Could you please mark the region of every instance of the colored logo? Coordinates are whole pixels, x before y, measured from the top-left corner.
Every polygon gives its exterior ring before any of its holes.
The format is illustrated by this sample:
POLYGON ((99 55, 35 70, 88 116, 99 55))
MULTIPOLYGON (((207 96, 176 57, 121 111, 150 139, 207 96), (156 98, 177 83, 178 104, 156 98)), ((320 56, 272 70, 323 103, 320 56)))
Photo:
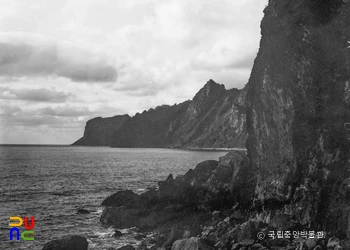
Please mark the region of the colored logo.
POLYGON ((31 230, 34 228, 35 224, 34 220, 34 216, 32 216, 30 220, 30 225, 28 222, 28 218, 26 215, 24 218, 24 223, 22 218, 17 216, 10 216, 10 221, 9 226, 13 228, 11 228, 9 233, 9 237, 10 241, 12 241, 15 234, 15 237, 17 241, 21 238, 26 241, 33 241, 34 239, 34 230, 31 230), (17 227, 21 227, 24 224, 24 228, 27 229, 21 232, 23 233, 20 233, 20 229, 17 227))

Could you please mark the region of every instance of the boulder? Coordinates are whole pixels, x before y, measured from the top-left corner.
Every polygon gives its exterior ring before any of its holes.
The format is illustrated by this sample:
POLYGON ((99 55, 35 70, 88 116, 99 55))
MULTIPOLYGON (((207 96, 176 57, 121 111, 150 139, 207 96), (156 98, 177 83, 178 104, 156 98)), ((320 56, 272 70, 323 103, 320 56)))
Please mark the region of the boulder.
POLYGON ((100 218, 100 221, 104 224, 108 225, 112 225, 116 227, 128 227, 139 226, 140 224, 140 219, 142 215, 142 214, 146 212, 141 208, 128 208, 124 206, 120 207, 105 207, 100 218))
POLYGON ((68 236, 64 238, 55 240, 53 240, 45 244, 42 250, 88 250, 88 243, 86 238, 85 237, 73 235, 74 236, 68 236))
POLYGON ((308 249, 314 249, 317 245, 317 239, 313 238, 307 238, 305 242, 305 246, 306 245, 308 249))
POLYGON ((226 206, 232 205, 238 202, 245 207, 250 207, 255 194, 255 175, 253 170, 248 162, 247 153, 240 151, 232 151, 224 156, 220 157, 218 166, 212 171, 212 175, 208 178, 206 184, 211 191, 216 192, 219 190, 229 193, 230 197, 227 197, 227 200, 222 199, 226 204, 226 206))
POLYGON ((117 230, 115 230, 115 232, 113 236, 114 237, 119 237, 123 235, 123 233, 121 231, 117 230))
POLYGON ((255 239, 257 234, 255 226, 255 224, 251 221, 250 220, 242 224, 238 227, 237 234, 237 238, 234 240, 237 242, 241 242, 246 239, 255 239))
POLYGON ((178 194, 178 189, 175 181, 172 175, 173 174, 170 174, 165 181, 160 181, 158 182, 159 188, 158 194, 160 198, 166 198, 171 199, 175 198, 178 194))
POLYGON ((90 212, 88 210, 84 209, 78 209, 77 212, 77 214, 89 214, 90 212))
POLYGON ((116 193, 108 197, 102 202, 102 206, 119 207, 123 205, 134 206, 140 201, 140 199, 139 195, 130 190, 122 190, 124 191, 119 191, 116 193))
POLYGON ((205 250, 214 250, 214 247, 213 247, 209 245, 203 240, 196 237, 192 237, 188 239, 186 239, 178 240, 173 243, 171 250, 200 250, 198 249, 205 250))
POLYGON ((339 247, 340 243, 340 240, 339 239, 335 237, 331 237, 328 241, 327 244, 327 248, 335 248, 339 247))
POLYGON ((194 170, 193 169, 189 169, 187 173, 186 171, 186 174, 182 177, 180 178, 179 176, 179 180, 184 182, 185 184, 190 185, 191 185, 192 181, 196 179, 196 174, 194 170))
POLYGON ((149 190, 145 192, 141 194, 140 193, 140 198, 142 202, 143 205, 149 206, 153 204, 156 204, 158 200, 158 192, 155 190, 149 190))
POLYGON ((294 225, 292 221, 291 220, 291 216, 286 214, 276 214, 271 220, 269 224, 269 226, 277 231, 290 230, 293 226, 294 225))
POLYGON ((212 160, 208 160, 197 164, 197 165, 194 170, 194 174, 197 181, 197 185, 200 185, 206 182, 211 176, 213 171, 217 168, 218 164, 218 161, 212 160))
POLYGON ((143 241, 142 243, 138 245, 136 249, 139 250, 149 250, 147 246, 143 241))
POLYGON ((141 240, 147 237, 147 235, 143 234, 139 234, 133 237, 137 240, 141 240))

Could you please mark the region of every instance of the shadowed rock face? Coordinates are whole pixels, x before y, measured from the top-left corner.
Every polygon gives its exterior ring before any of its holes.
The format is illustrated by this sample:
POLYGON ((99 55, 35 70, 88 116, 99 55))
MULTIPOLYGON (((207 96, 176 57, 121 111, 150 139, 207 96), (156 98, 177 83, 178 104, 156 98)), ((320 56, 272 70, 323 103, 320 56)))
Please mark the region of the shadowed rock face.
POLYGON ((68 236, 64 238, 56 240, 53 240, 44 245, 43 249, 41 250, 87 250, 88 248, 88 243, 85 237, 78 236, 74 235, 75 236, 68 236))
POLYGON ((103 118, 99 117, 92 119, 87 122, 85 127, 84 136, 77 141, 72 144, 74 145, 103 146, 110 146, 113 134, 130 118, 128 115, 122 115, 120 116, 116 116, 107 118, 103 118))
POLYGON ((193 171, 191 168, 185 175, 179 175, 175 179, 170 174, 165 181, 158 181, 159 188, 157 191, 153 190, 148 191, 140 195, 136 194, 129 190, 120 191, 106 198, 102 203, 105 208, 101 216, 100 221, 107 225, 112 225, 118 227, 129 227, 136 226, 143 229, 154 228, 170 221, 179 221, 180 216, 189 217, 196 215, 205 214, 209 211, 217 209, 229 209, 239 201, 243 210, 246 205, 250 206, 253 198, 255 183, 246 175, 254 176, 247 166, 247 158, 244 152, 232 152, 218 161, 209 160, 198 164, 193 171), (242 200, 247 200, 249 204, 242 203, 242 200))
POLYGON ((247 146, 250 163, 257 174, 257 183, 256 190, 257 204, 263 204, 265 209, 280 209, 294 216, 304 224, 314 228, 318 227, 350 237, 349 208, 349 164, 350 134, 344 127, 345 123, 350 121, 350 50, 347 43, 350 39, 350 3, 340 0, 295 0, 271 1, 264 11, 265 16, 261 24, 262 37, 259 52, 254 64, 248 85, 246 101, 247 107, 247 124, 249 136, 247 146))
POLYGON ((226 90, 224 86, 216 83, 210 79, 201 90, 197 93, 193 99, 173 106, 163 105, 136 115, 131 118, 127 115, 108 118, 95 118, 87 122, 83 137, 72 145, 84 145, 122 147, 192 147, 197 148, 206 147, 210 148, 233 147, 240 147, 244 148, 247 136, 246 130, 245 99, 246 91, 234 89, 226 90))

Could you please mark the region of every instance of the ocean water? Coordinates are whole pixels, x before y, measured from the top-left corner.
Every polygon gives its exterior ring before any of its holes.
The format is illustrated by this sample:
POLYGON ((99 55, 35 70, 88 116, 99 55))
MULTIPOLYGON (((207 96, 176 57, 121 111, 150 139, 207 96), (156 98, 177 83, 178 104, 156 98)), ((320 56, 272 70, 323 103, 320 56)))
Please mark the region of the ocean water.
MULTIPOLYGON (((114 229, 103 227, 99 220, 102 210, 101 203, 108 196, 120 190, 129 189, 141 194, 147 187, 157 187, 157 181, 163 180, 171 173, 175 176, 179 174, 183 174, 200 162, 206 160, 216 160, 226 152, 191 151, 164 149, 134 149, 99 147, 40 146, 0 146, 0 249, 41 249, 45 243, 51 240, 74 234, 84 236, 88 239, 90 249, 106 249, 111 246, 117 248, 126 244, 137 244, 138 240, 134 240, 135 230, 131 229, 122 230, 125 234, 119 238, 112 237, 114 229), (9 241, 9 216, 35 216, 34 241, 15 240, 9 241), (76 214, 79 208, 88 209, 91 213, 86 215, 76 214)), ((23 225, 20 230, 24 230, 23 225)))

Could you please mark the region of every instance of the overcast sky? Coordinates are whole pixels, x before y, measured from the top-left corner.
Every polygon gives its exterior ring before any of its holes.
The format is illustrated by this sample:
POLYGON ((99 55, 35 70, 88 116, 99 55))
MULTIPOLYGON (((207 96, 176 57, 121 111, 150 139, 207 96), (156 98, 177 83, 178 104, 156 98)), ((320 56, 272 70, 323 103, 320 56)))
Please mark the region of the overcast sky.
POLYGON ((39 144, 70 144, 81 137, 87 120, 97 116, 107 117, 126 113, 131 115, 161 104, 175 104, 192 98, 199 89, 210 79, 223 84, 228 88, 242 88, 248 81, 253 62, 259 47, 260 35, 260 23, 267 0, 72 0, 0 0, 0 131, 0 143, 39 144))

